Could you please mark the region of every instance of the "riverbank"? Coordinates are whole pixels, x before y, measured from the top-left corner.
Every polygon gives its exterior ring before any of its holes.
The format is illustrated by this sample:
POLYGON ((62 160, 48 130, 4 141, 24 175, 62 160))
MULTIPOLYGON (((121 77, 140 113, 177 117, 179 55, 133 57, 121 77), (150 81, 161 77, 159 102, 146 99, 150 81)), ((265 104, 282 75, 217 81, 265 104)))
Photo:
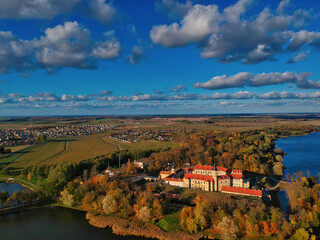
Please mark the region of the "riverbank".
POLYGON ((86 219, 89 220, 89 224, 96 227, 101 228, 105 228, 109 227, 112 228, 113 233, 118 235, 127 236, 136 236, 149 238, 163 240, 175 240, 179 239, 190 240, 198 240, 204 237, 201 235, 191 235, 185 232, 166 232, 161 229, 153 224, 149 223, 144 223, 114 216, 105 216, 99 215, 89 212, 86 215, 86 219))
POLYGON ((38 187, 37 186, 33 184, 20 179, 16 179, 8 177, 9 178, 0 177, 0 183, 2 182, 11 183, 15 183, 20 185, 31 190, 32 191, 37 191, 38 189, 38 187))

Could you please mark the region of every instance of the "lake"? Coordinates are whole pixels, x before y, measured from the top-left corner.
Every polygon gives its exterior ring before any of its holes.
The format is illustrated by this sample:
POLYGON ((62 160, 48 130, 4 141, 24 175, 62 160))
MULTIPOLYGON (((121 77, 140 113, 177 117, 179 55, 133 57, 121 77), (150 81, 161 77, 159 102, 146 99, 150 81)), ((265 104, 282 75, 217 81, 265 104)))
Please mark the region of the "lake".
POLYGON ((128 237, 113 235, 111 229, 101 229, 91 226, 85 218, 85 212, 59 207, 47 207, 35 210, 31 210, 3 216, 0 216, 0 238, 6 240, 36 240, 40 239, 53 240, 70 240, 74 239, 79 240, 87 240, 91 239, 98 240, 140 240, 146 238, 136 237, 128 237))
MULTIPOLYGON (((135 237, 132 236, 128 237, 119 236, 112 234, 112 229, 101 229, 91 226, 85 218, 86 213, 81 211, 59 207, 45 207, 37 209, 25 211, 17 213, 0 216, 0 239, 9 240, 40 240, 44 239, 49 240, 70 240, 74 239, 79 240, 87 240, 91 239, 98 240, 142 240, 147 238, 135 237)), ((0 191, 6 191, 11 194, 15 191, 25 189, 21 185, 13 183, 0 183, 0 191)))
POLYGON ((21 186, 22 185, 16 183, 12 183, 0 182, 0 192, 5 191, 9 193, 9 195, 13 195, 11 194, 17 190, 19 190, 20 191, 25 189, 25 187, 21 186))
POLYGON ((293 174, 303 170, 306 176, 308 170, 311 176, 313 176, 320 173, 320 132, 315 132, 317 133, 312 133, 307 135, 294 137, 281 138, 277 140, 276 147, 281 149, 287 154, 284 158, 283 164, 288 168, 285 171, 285 177, 287 173, 293 174))

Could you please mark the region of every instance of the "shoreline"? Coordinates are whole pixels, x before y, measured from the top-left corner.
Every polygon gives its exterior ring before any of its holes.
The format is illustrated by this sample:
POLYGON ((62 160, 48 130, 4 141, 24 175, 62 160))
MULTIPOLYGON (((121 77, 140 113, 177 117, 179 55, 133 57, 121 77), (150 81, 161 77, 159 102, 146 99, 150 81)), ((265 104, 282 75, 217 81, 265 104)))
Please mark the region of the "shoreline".
POLYGON ((198 240, 203 239, 203 235, 191 235, 186 232, 181 231, 179 232, 166 232, 157 226, 153 224, 149 223, 144 223, 132 220, 126 219, 121 218, 116 216, 106 216, 95 214, 96 213, 87 212, 86 217, 90 225, 99 228, 106 228, 108 227, 112 229, 113 234, 125 236, 135 236, 148 238, 152 239, 167 240, 175 240, 179 239, 190 240, 198 240))

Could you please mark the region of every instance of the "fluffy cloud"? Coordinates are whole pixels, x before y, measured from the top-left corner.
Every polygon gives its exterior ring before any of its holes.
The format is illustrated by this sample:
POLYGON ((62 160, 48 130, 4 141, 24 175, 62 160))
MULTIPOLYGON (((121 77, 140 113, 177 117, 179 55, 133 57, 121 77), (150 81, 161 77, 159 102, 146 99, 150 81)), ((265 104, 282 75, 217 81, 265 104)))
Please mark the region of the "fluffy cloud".
POLYGON ((115 16, 116 10, 112 5, 103 0, 40 0, 0 0, 0 18, 23 19, 27 18, 42 19, 50 19, 57 15, 72 12, 76 12, 76 6, 82 8, 81 12, 83 12, 100 21, 106 23, 111 22, 115 16))
POLYGON ((80 107, 87 108, 100 108, 108 106, 119 106, 124 104, 131 109, 137 106, 158 105, 176 105, 181 103, 181 105, 187 104, 194 104, 194 106, 199 106, 199 100, 209 105, 215 102, 219 106, 245 106, 249 107, 266 106, 272 106, 272 104, 285 105, 295 100, 295 104, 301 104, 306 101, 319 102, 320 96, 320 91, 310 92, 270 92, 261 94, 245 91, 241 91, 234 93, 220 93, 218 92, 212 95, 207 95, 191 93, 179 94, 138 94, 126 96, 113 96, 110 91, 106 90, 96 94, 84 95, 71 95, 63 94, 59 96, 53 93, 46 92, 42 93, 37 93, 32 95, 22 96, 21 94, 15 93, 0 96, 0 100, 1 108, 10 106, 21 107, 29 107, 33 108, 44 107, 52 107, 56 106, 73 109, 80 107), (244 104, 245 100, 253 100, 257 100, 257 104, 250 101, 244 104), (227 100, 238 100, 235 102, 231 102, 227 100), (269 100, 266 104, 263 100, 269 100), (287 100, 287 102, 282 104, 282 102, 287 100), (220 102, 217 100, 226 100, 220 102))
POLYGON ((216 5, 210 5, 206 6, 200 5, 195 5, 188 13, 183 19, 180 24, 174 23, 171 25, 162 25, 154 26, 150 33, 150 36, 153 42, 157 44, 161 44, 167 47, 173 47, 182 46, 187 44, 191 42, 196 42, 201 41, 217 28, 214 26, 218 24, 220 18, 218 8, 216 5))
POLYGON ((282 73, 276 72, 256 74, 256 75, 251 73, 245 72, 241 72, 239 73, 228 77, 225 75, 213 77, 212 79, 207 82, 202 82, 194 83, 193 86, 195 88, 200 88, 212 90, 229 88, 244 87, 248 86, 251 87, 256 87, 272 85, 287 83, 295 83, 298 88, 305 89, 315 89, 320 87, 320 81, 308 80, 312 73, 304 73, 286 72, 282 73))
POLYGON ((0 0, 0 18, 11 18, 15 19, 26 18, 49 19, 53 17, 57 14, 65 13, 71 11, 76 4, 82 0, 22 0, 24 1, 18 0, 0 0))
POLYGON ((173 93, 174 92, 187 91, 188 90, 186 86, 186 85, 181 84, 179 85, 178 85, 172 88, 173 93))
POLYGON ((62 25, 58 25, 52 28, 48 28, 45 30, 45 34, 38 39, 34 39, 30 41, 19 39, 10 32, 6 32, 0 31, 0 73, 6 73, 12 70, 23 72, 35 70, 39 66, 48 70, 53 71, 63 67, 69 67, 81 69, 91 69, 96 67, 96 63, 98 59, 106 60, 107 59, 113 59, 119 57, 121 49, 120 42, 113 36, 106 34, 106 40, 101 42, 93 43, 93 41, 90 37, 90 31, 81 26, 76 22, 66 22, 62 25))
POLYGON ((286 46, 290 40, 288 50, 295 51, 305 44, 318 46, 319 33, 302 30, 298 32, 290 31, 291 27, 303 26, 310 18, 308 12, 300 9, 296 10, 292 15, 284 15, 284 9, 290 2, 282 0, 275 15, 268 7, 259 13, 255 19, 245 19, 245 13, 252 0, 240 0, 236 3, 226 8, 221 12, 216 4, 206 5, 194 5, 183 18, 180 23, 175 22, 170 25, 160 25, 154 26, 150 32, 150 37, 155 44, 160 44, 166 47, 178 47, 186 45, 190 43, 197 43, 202 50, 201 55, 204 58, 215 58, 222 62, 227 63, 235 61, 241 61, 245 64, 253 64, 268 60, 275 61, 278 54, 285 51, 286 46))
POLYGON ((261 94, 256 98, 263 99, 302 99, 315 99, 320 98, 320 91, 313 92, 309 93, 292 93, 284 91, 280 93, 278 92, 272 91, 272 92, 261 94))
POLYGON ((288 60, 287 63, 294 63, 305 60, 309 58, 308 54, 311 52, 309 51, 305 52, 301 52, 297 55, 291 59, 288 60))
POLYGON ((132 64, 136 64, 140 63, 142 59, 146 58, 145 54, 144 56, 144 51, 138 46, 134 46, 132 49, 131 54, 127 56, 126 55, 125 61, 128 63, 132 64))
POLYGON ((45 31, 45 36, 41 37, 40 41, 35 42, 36 49, 36 56, 37 62, 48 68, 53 67, 65 67, 88 68, 94 68, 94 63, 88 57, 87 53, 89 52, 90 48, 90 40, 89 36, 90 34, 87 29, 83 28, 76 22, 67 22, 63 25, 58 25, 53 28, 47 28, 45 31))
POLYGON ((75 95, 67 95, 65 94, 61 96, 61 101, 87 101, 91 100, 91 96, 81 95, 73 96, 75 95))
POLYGON ((7 73, 11 69, 21 72, 31 69, 35 69, 35 65, 32 59, 32 43, 29 41, 25 41, 17 38, 9 31, 3 32, 5 31, 0 31, 0 73, 7 73))
POLYGON ((163 0, 161 1, 157 1, 156 4, 157 9, 161 11, 166 12, 169 16, 173 18, 178 17, 184 17, 193 6, 192 2, 189 0, 188 0, 184 3, 179 2, 175 0, 163 0))
POLYGON ((14 94, 16 95, 11 97, 14 98, 18 97, 16 98, 18 99, 13 99, 14 102, 18 101, 21 102, 35 102, 44 101, 48 102, 59 101, 59 96, 58 98, 55 94, 46 92, 42 93, 41 92, 36 94, 23 97, 20 97, 19 94, 14 94))
POLYGON ((105 35, 107 39, 103 42, 97 43, 93 49, 92 51, 92 55, 93 57, 106 60, 107 59, 112 59, 116 58, 120 56, 121 48, 121 46, 119 42, 115 37, 114 35, 114 31, 108 32, 106 32, 105 35))
POLYGON ((90 12, 92 17, 98 19, 99 21, 107 23, 112 21, 115 15, 116 11, 116 9, 111 5, 105 2, 107 1, 103 0, 92 0, 90 1, 89 2, 90 12))

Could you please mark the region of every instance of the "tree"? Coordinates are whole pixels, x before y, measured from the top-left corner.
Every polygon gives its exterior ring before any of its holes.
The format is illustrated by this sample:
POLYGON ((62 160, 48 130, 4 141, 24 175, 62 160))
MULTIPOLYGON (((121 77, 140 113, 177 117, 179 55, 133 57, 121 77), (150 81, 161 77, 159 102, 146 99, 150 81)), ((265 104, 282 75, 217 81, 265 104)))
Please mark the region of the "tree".
POLYGON ((294 238, 298 240, 309 240, 309 234, 305 229, 301 228, 299 229, 298 229, 294 235, 294 238))
POLYGON ((71 195, 67 189, 65 189, 60 193, 60 197, 59 199, 64 205, 69 206, 73 206, 74 202, 74 199, 72 193, 71 195))
POLYGON ((6 202, 6 201, 9 197, 9 193, 5 191, 1 191, 3 192, 0 192, 0 202, 2 206, 4 206, 6 202))
POLYGON ((102 205, 104 210, 106 214, 111 214, 116 213, 118 209, 117 204, 117 202, 115 198, 112 194, 107 194, 109 195, 106 195, 102 201, 102 205))
POLYGON ((43 134, 40 134, 37 139, 37 141, 42 142, 44 142, 47 138, 47 136, 43 134))
POLYGON ((232 240, 237 238, 237 235, 239 231, 237 226, 236 226, 232 220, 227 217, 223 217, 222 221, 218 224, 217 228, 221 231, 222 238, 225 240, 232 240))
POLYGON ((139 217, 138 218, 143 221, 146 222, 150 220, 151 218, 151 212, 149 207, 148 206, 144 206, 140 209, 139 213, 139 217))

